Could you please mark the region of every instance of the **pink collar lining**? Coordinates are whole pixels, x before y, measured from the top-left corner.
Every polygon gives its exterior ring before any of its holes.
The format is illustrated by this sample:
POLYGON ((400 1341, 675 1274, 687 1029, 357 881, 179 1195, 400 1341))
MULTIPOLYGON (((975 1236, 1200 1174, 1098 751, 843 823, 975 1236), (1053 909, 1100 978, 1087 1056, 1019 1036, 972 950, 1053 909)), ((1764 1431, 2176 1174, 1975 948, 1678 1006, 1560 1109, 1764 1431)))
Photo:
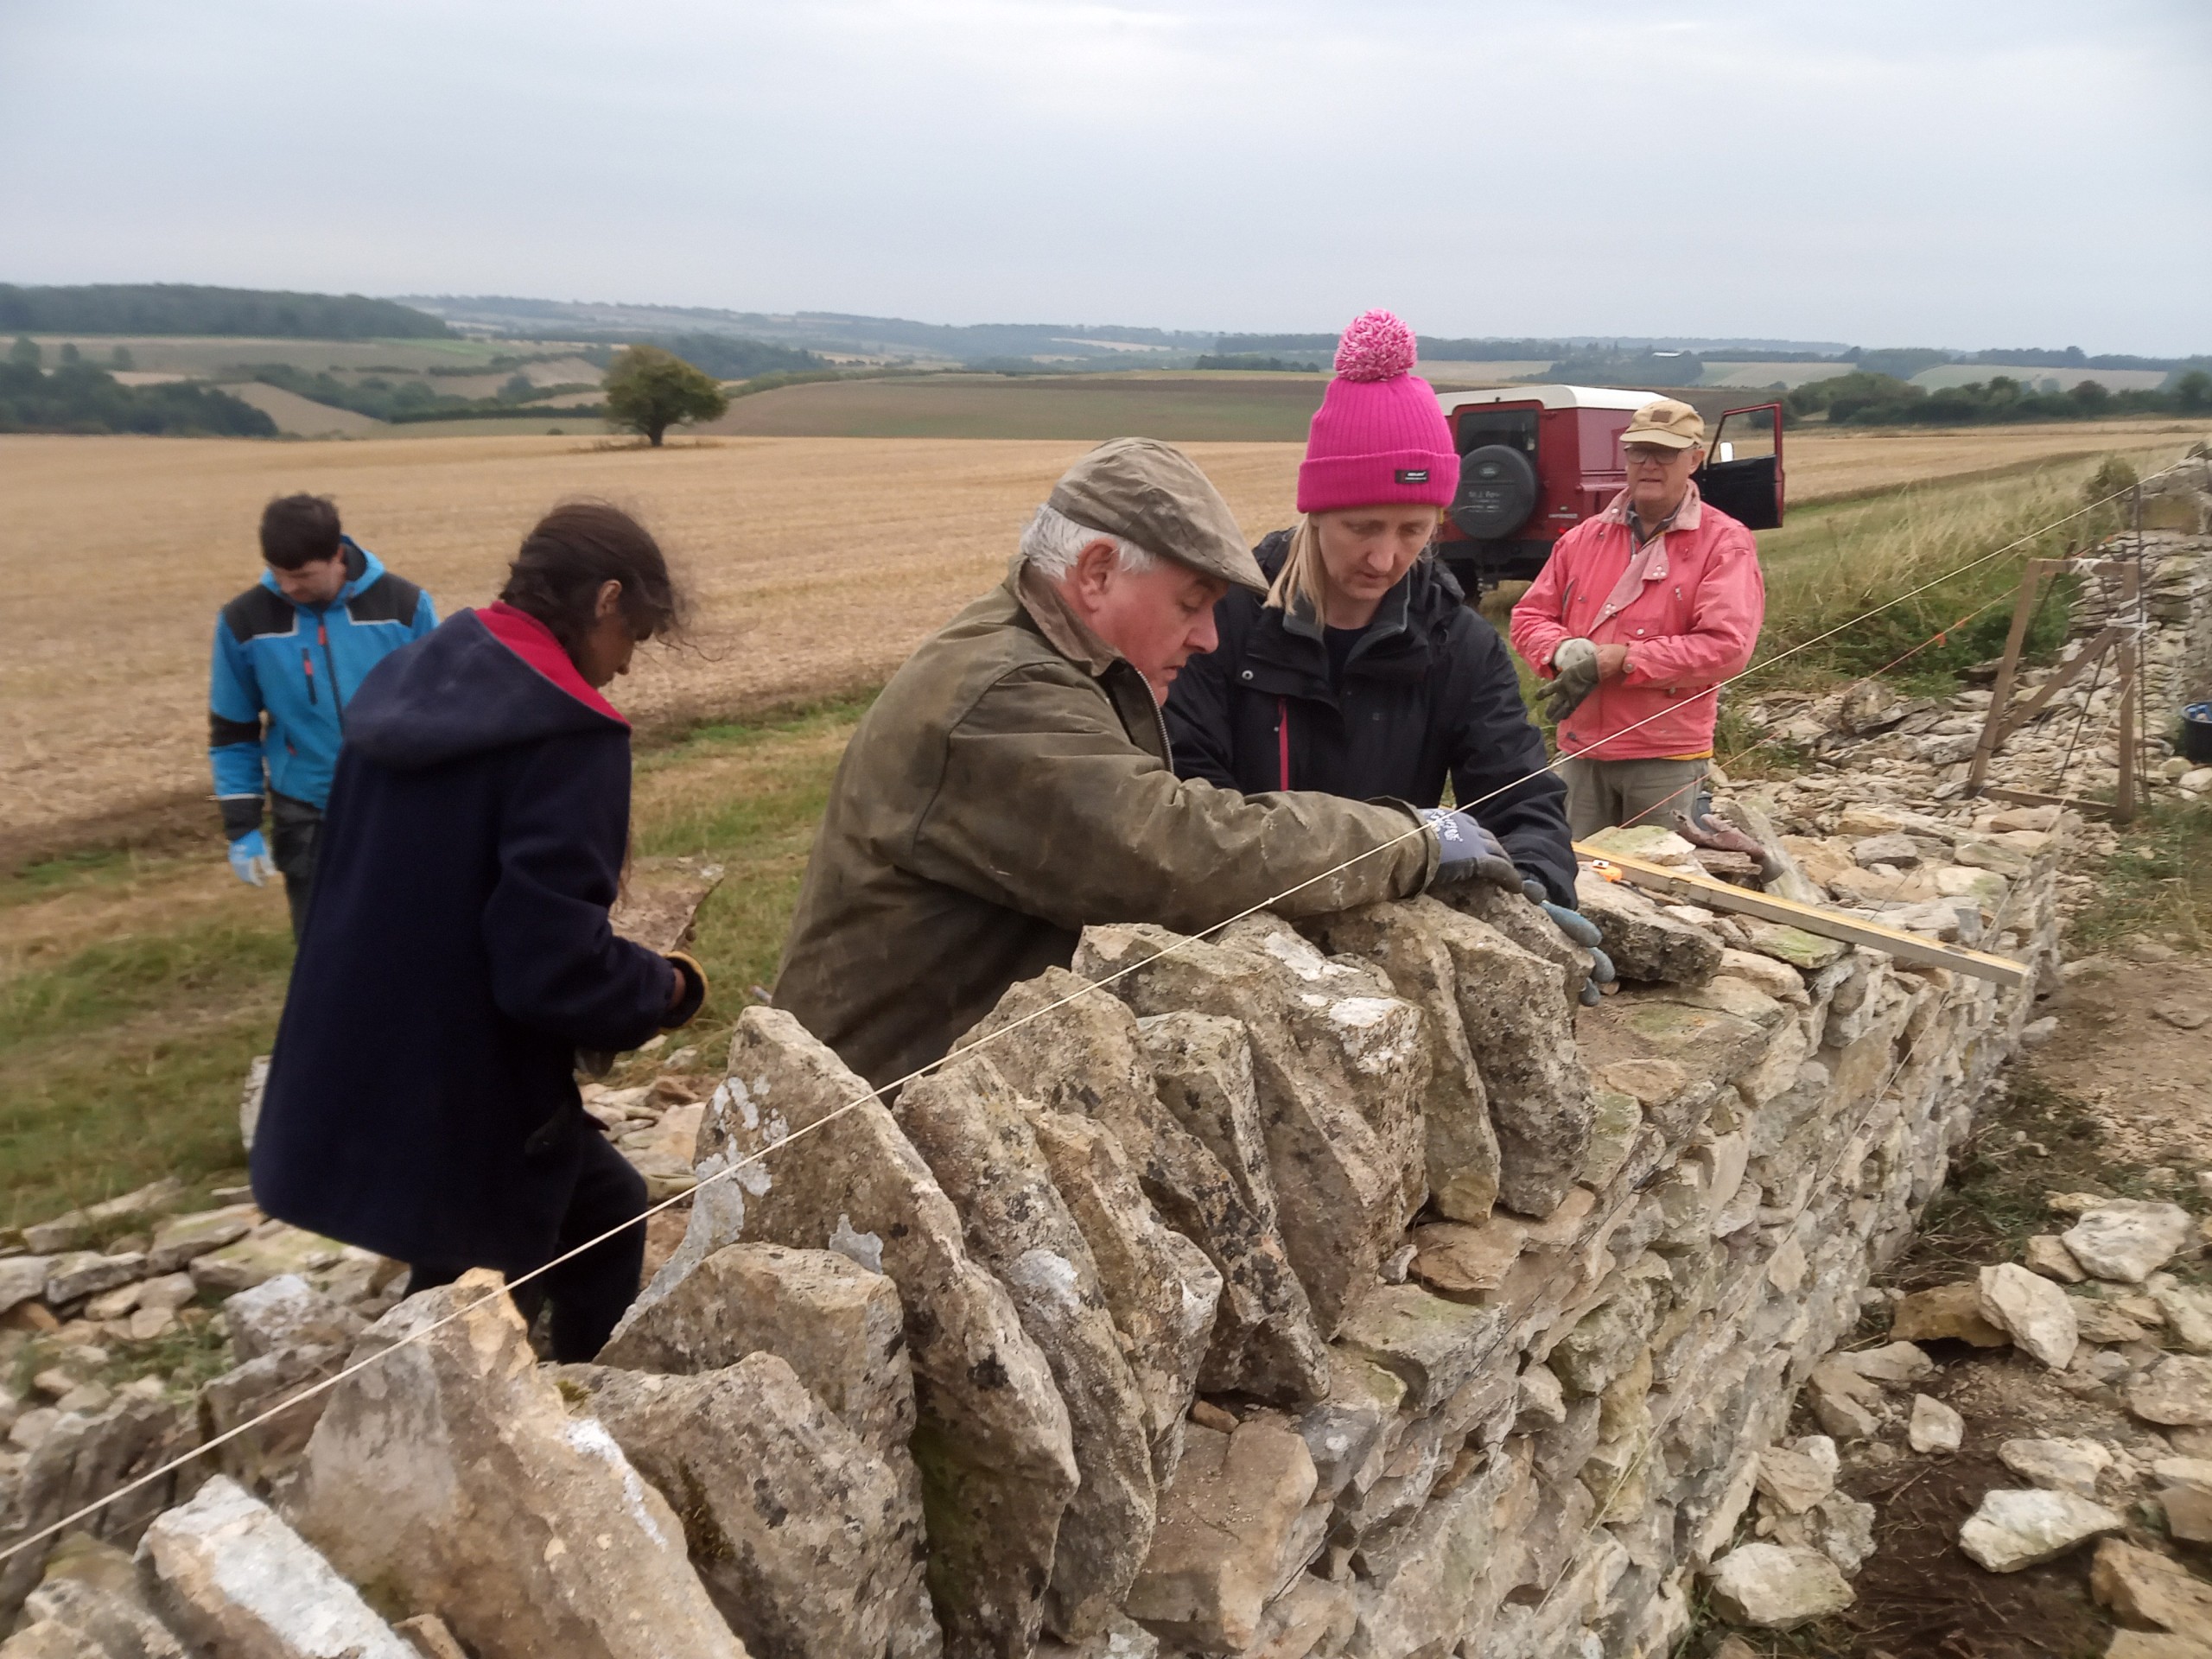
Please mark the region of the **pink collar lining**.
POLYGON ((474 613, 491 635, 554 685, 588 707, 627 727, 629 722, 582 677, 550 629, 542 621, 501 601, 474 613))

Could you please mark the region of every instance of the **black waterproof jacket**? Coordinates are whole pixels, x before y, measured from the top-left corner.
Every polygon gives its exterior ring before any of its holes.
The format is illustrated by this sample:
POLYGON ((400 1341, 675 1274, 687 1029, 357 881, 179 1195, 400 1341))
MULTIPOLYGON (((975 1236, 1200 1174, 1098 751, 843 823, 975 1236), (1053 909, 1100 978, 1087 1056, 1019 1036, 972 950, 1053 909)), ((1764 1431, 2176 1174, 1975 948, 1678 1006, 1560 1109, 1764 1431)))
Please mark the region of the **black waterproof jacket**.
POLYGON ((627 844, 631 771, 628 726, 577 677, 543 626, 501 606, 486 613, 464 611, 379 663, 350 702, 308 918, 277 1037, 251 1160, 255 1196, 270 1215, 406 1262, 485 1264, 513 1274, 549 1260, 593 1122, 582 1111, 573 1071, 576 1050, 625 1051, 650 1039, 666 1013, 675 969, 664 957, 614 936, 608 923, 627 844))
MULTIPOLYGON (((1175 681, 1165 712, 1178 774, 1255 794, 1286 789, 1319 791, 1363 800, 1389 796, 1422 807, 1439 804, 1448 777, 1456 800, 1501 839, 1517 866, 1542 882, 1556 902, 1573 905, 1575 868, 1564 810, 1565 785, 1547 766, 1544 741, 1526 714, 1510 651, 1497 630, 1465 604, 1463 591, 1447 569, 1426 555, 1385 598, 1346 662, 1341 696, 1332 686, 1323 632, 1313 620, 1265 607, 1259 594, 1235 588, 1215 607, 1218 648, 1186 664, 1175 681)), ((1289 532, 1278 531, 1259 543, 1255 556, 1271 579, 1288 553, 1289 532)))

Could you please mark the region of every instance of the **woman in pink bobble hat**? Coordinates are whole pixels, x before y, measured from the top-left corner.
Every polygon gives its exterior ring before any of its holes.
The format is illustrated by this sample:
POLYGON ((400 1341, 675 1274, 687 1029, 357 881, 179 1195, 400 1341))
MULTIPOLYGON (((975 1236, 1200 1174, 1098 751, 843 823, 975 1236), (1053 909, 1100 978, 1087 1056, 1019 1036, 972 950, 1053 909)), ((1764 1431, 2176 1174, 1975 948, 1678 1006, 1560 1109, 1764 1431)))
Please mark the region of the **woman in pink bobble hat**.
POLYGON ((1459 458, 1433 389, 1413 372, 1418 347, 1413 331, 1388 311, 1368 311, 1344 331, 1299 472, 1297 524, 1263 537, 1254 554, 1274 585, 1265 599, 1236 589, 1216 606, 1218 648, 1189 662, 1165 709, 1179 774, 1248 793, 1310 789, 1365 800, 1389 796, 1426 809, 1440 804, 1446 784, 1499 844, 1532 893, 1571 916, 1575 868, 1564 812, 1565 786, 1548 770, 1544 741, 1528 718, 1507 647, 1430 550, 1433 535, 1458 485, 1459 458))

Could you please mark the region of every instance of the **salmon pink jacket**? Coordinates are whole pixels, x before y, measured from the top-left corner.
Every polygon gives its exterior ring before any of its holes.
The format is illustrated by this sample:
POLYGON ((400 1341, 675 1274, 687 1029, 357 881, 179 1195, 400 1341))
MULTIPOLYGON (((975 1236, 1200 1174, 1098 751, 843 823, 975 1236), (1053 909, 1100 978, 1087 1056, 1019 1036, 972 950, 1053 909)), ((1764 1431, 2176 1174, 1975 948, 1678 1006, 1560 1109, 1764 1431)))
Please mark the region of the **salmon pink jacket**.
POLYGON ((1637 550, 1625 490, 1603 511, 1560 536, 1547 565, 1511 612, 1510 642, 1541 677, 1553 678, 1552 654, 1563 641, 1578 637, 1628 647, 1624 673, 1602 681, 1557 730, 1560 752, 1606 760, 1702 756, 1712 750, 1718 702, 1716 687, 1749 665, 1763 622, 1765 594, 1753 535, 1740 521, 1701 501, 1694 483, 1648 561, 1634 593, 1620 606, 1615 596, 1637 550))

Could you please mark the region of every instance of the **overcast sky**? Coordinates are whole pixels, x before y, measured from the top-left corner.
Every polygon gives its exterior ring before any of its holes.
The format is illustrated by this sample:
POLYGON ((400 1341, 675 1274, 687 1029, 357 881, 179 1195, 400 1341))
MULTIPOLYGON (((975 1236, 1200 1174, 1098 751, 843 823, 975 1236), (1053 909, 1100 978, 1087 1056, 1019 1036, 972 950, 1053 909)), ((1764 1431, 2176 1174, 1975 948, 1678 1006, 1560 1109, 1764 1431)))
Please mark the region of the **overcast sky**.
POLYGON ((474 293, 899 315, 935 321, 1084 321, 1242 330, 1328 330, 1379 304, 1439 334, 1633 334, 1765 336, 1965 347, 2035 344, 2148 353, 2212 351, 2212 13, 2205 0, 1392 0, 1052 3, 1046 0, 0 0, 0 282, 179 281, 383 294, 474 293))

